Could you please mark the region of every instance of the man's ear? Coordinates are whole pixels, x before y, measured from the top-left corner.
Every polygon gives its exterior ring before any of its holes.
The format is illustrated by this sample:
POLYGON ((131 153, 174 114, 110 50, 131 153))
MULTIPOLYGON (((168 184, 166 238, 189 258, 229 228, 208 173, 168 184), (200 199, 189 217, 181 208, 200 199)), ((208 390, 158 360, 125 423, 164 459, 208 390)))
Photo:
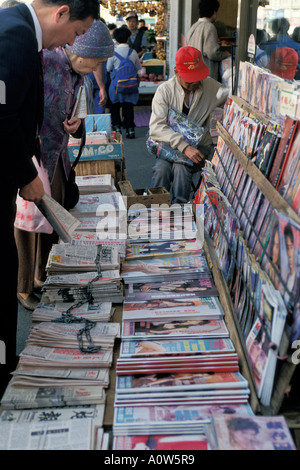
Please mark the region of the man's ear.
POLYGON ((61 5, 55 12, 55 21, 58 23, 65 23, 69 21, 70 15, 70 9, 68 5, 61 5))

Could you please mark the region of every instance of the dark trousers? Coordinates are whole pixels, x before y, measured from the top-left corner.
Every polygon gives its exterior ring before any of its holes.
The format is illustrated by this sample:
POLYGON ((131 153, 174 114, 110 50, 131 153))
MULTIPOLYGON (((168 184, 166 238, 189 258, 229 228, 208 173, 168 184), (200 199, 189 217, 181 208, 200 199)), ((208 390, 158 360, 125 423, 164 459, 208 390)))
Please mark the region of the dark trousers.
POLYGON ((1 261, 0 266, 0 285, 3 302, 0 314, 0 334, 1 348, 5 344, 6 357, 3 359, 1 353, 0 370, 0 395, 3 391, 2 385, 6 382, 10 372, 15 369, 17 323, 18 309, 17 296, 16 298, 17 288, 17 278, 18 262, 17 251, 14 236, 14 222, 16 210, 16 197, 17 189, 9 182, 3 180, 0 186, 1 209, 0 226, 0 257, 1 261))
POLYGON ((126 129, 133 128, 135 127, 134 118, 134 107, 133 103, 125 102, 122 103, 118 102, 116 103, 112 103, 111 106, 111 113, 112 125, 115 126, 121 126, 126 129), (121 107, 122 109, 122 119, 121 116, 121 107))

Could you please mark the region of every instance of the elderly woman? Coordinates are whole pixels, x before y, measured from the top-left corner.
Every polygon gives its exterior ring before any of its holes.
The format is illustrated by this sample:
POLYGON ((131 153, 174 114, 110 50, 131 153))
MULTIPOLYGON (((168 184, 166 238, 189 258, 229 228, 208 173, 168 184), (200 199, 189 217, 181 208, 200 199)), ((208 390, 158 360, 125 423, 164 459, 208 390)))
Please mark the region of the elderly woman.
MULTIPOLYGON (((84 124, 81 119, 71 116, 79 88, 83 83, 84 75, 96 70, 99 65, 114 54, 114 46, 108 28, 100 21, 95 21, 89 30, 83 35, 77 38, 72 46, 60 47, 50 51, 44 51, 44 119, 40 134, 41 142, 41 161, 48 174, 51 187, 51 196, 63 206, 65 197, 64 190, 71 168, 68 152, 68 147, 69 134, 80 138, 84 124)), ((35 309, 39 299, 33 294, 35 280, 36 285, 41 285, 45 279, 45 267, 52 244, 57 243, 58 239, 56 233, 50 234, 29 232, 15 228, 15 235, 19 257, 18 294, 18 299, 24 307, 30 310, 35 309)))

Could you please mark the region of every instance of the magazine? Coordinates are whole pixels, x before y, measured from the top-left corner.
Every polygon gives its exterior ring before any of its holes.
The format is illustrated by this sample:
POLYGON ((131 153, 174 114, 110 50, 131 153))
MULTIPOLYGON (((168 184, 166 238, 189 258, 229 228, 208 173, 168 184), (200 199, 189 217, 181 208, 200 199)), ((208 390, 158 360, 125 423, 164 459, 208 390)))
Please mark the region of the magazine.
POLYGON ((205 436, 196 434, 196 435, 156 435, 134 436, 118 436, 113 439, 113 450, 127 451, 130 450, 155 450, 159 451, 163 450, 176 451, 199 450, 208 450, 207 440, 205 436))
POLYGON ((172 241, 160 242, 138 243, 127 243, 126 248, 126 260, 134 259, 138 259, 152 257, 169 257, 173 255, 176 256, 184 255, 192 253, 197 253, 202 254, 203 252, 202 248, 199 242, 195 239, 193 240, 186 240, 172 241))
POLYGON ((207 338, 199 339, 195 338, 191 339, 176 339, 134 340, 124 340, 121 342, 120 355, 120 359, 125 358, 134 358, 158 356, 166 357, 170 355, 180 356, 181 355, 186 356, 188 355, 221 353, 234 352, 235 350, 230 338, 207 338))
POLYGON ((130 283, 125 285, 125 299, 131 301, 142 300, 182 298, 205 297, 205 296, 212 297, 219 295, 212 279, 209 274, 207 277, 200 277, 197 279, 192 279, 173 281, 165 281, 154 283, 147 282, 141 283, 130 283))
POLYGON ((249 417, 238 415, 216 415, 213 415, 213 428, 216 439, 216 450, 296 450, 290 431, 283 416, 257 416, 249 417))
POLYGON ((244 377, 238 372, 226 372, 228 373, 181 374, 163 374, 132 376, 118 376, 116 382, 116 393, 119 394, 131 392, 133 395, 138 392, 147 394, 150 392, 159 392, 162 394, 166 392, 187 391, 195 391, 215 389, 229 390, 236 389, 242 390, 248 388, 248 383, 244 377))
POLYGON ((167 337, 168 338, 178 338, 182 337, 187 338, 195 336, 200 337, 229 337, 229 333, 224 320, 203 320, 196 319, 183 321, 177 320, 167 322, 164 320, 152 321, 148 320, 136 321, 124 320, 122 323, 122 331, 121 335, 122 339, 150 339, 167 337))
POLYGON ((192 278, 197 274, 202 273, 206 275, 210 272, 206 260, 204 256, 189 255, 185 256, 176 256, 169 258, 152 258, 144 260, 129 260, 122 263, 121 271, 121 275, 126 285, 130 282, 141 282, 141 280, 146 279, 149 281, 157 282, 165 280, 171 280, 192 278))
POLYGON ((123 304, 123 320, 158 320, 162 318, 173 320, 185 319, 186 320, 197 317, 203 320, 210 319, 219 319, 223 317, 224 313, 221 305, 217 297, 205 297, 196 299, 195 298, 187 299, 171 299, 144 301, 129 302, 125 300, 123 304))

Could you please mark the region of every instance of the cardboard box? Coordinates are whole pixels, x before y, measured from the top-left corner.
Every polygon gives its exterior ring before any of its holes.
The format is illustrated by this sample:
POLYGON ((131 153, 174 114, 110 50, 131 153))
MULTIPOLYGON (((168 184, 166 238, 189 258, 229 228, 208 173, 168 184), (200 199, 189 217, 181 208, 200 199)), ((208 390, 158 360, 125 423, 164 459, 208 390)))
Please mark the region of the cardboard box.
MULTIPOLYGON (((97 144, 86 144, 83 150, 80 160, 81 164, 83 162, 99 160, 114 160, 123 158, 123 142, 121 133, 116 133, 116 138, 112 142, 97 144)), ((71 162, 75 160, 78 154, 80 146, 80 139, 72 140, 70 139, 68 146, 69 157, 71 162)))
POLYGON ((148 208, 153 204, 171 204, 170 197, 170 193, 163 187, 152 188, 142 189, 133 189, 130 181, 119 181, 118 183, 120 191, 122 195, 127 197, 127 208, 129 208, 134 204, 141 204, 148 208))

